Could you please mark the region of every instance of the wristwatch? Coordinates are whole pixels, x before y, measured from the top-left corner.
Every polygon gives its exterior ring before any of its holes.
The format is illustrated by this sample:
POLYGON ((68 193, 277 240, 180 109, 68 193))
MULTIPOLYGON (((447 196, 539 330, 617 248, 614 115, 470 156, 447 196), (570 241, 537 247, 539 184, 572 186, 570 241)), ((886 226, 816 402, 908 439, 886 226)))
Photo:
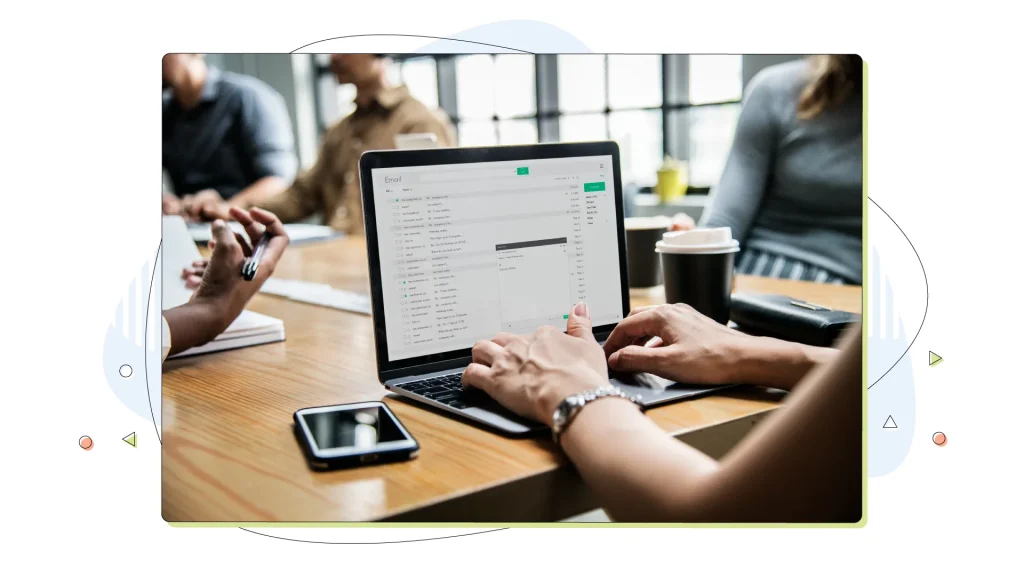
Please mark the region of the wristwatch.
POLYGON ((569 396, 560 403, 554 412, 553 416, 552 433, 554 442, 558 445, 560 435, 586 404, 598 399, 608 397, 617 397, 626 399, 639 406, 642 399, 641 395, 630 396, 617 387, 609 386, 569 396))

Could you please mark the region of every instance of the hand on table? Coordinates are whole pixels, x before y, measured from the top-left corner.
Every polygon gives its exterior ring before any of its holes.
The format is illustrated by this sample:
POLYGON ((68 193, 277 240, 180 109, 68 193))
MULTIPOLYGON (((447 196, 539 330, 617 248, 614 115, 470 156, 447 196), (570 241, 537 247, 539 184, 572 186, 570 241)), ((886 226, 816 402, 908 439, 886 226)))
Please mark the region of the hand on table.
POLYGON ((163 215, 180 215, 182 212, 182 202, 178 197, 171 193, 167 192, 162 192, 162 211, 163 215))
POLYGON ((685 213, 678 213, 673 216, 670 226, 670 231, 685 231, 694 229, 696 226, 695 220, 685 213))
POLYGON ((540 328, 532 336, 520 336, 504 333, 499 334, 491 340, 481 340, 474 345, 472 352, 473 361, 463 373, 463 385, 480 389, 517 414, 551 426, 553 414, 559 403, 568 396, 609 385, 606 362, 603 352, 593 336, 589 311, 583 303, 574 306, 568 322, 568 335, 550 326, 540 328))
POLYGON ((834 349, 808 346, 765 337, 755 337, 730 328, 707 317, 685 304, 648 306, 635 309, 612 331, 604 346, 610 368, 619 372, 647 372, 673 381, 711 385, 740 383, 761 385, 787 389, 793 386, 816 364, 832 361, 836 353, 834 349))
POLYGON ((614 329, 604 346, 610 368, 620 372, 648 372, 671 380, 707 384, 726 384, 734 381, 736 364, 741 357, 740 351, 751 337, 716 322, 684 304, 647 306, 635 309, 614 329))
POLYGON ((183 213, 192 220, 199 221, 205 221, 230 218, 229 206, 215 189, 205 189, 194 194, 186 195, 181 202, 181 208, 183 213))

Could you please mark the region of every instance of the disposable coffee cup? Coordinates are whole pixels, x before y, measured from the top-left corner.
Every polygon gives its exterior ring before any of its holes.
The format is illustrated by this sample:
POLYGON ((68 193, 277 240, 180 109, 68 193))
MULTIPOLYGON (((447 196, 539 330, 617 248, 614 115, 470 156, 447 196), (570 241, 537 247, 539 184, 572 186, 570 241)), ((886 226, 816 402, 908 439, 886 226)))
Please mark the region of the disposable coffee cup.
POLYGON ((626 233, 626 250, 629 287, 642 289, 655 287, 662 284, 662 271, 660 259, 655 249, 657 243, 670 228, 671 220, 667 217, 633 217, 625 219, 624 226, 626 233))
POLYGON ((662 240, 656 242, 656 250, 660 255, 663 273, 666 303, 686 303, 699 312, 723 324, 728 324, 733 283, 735 254, 739 251, 739 242, 732 238, 730 227, 664 233, 662 240))

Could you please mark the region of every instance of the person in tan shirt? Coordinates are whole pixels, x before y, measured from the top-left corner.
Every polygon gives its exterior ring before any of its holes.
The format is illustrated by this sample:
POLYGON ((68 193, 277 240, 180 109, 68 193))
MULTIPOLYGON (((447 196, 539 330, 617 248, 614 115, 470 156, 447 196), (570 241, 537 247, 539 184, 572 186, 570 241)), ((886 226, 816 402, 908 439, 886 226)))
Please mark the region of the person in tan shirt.
POLYGON ((336 124, 325 134, 318 159, 311 169, 299 175, 290 188, 256 205, 275 214, 285 223, 305 219, 318 211, 322 214, 323 223, 344 232, 357 233, 362 231, 362 214, 358 168, 359 157, 365 150, 394 149, 396 135, 427 133, 436 134, 439 146, 455 145, 454 129, 444 112, 431 110, 411 96, 406 86, 390 86, 385 75, 388 59, 372 54, 334 54, 331 58, 331 69, 339 83, 356 85, 356 110, 336 124))
MULTIPOLYGON (((364 151, 396 148, 395 137, 402 134, 435 134, 440 146, 454 146, 456 142, 454 129, 448 117, 440 110, 432 110, 411 96, 406 86, 392 86, 387 79, 388 58, 372 54, 333 54, 330 60, 330 68, 339 84, 353 84, 356 88, 355 111, 332 126, 324 136, 317 161, 310 169, 300 174, 287 189, 268 195, 247 198, 241 208, 256 206, 274 213, 285 223, 299 221, 319 212, 323 223, 345 233, 362 233, 362 213, 357 162, 364 151)), ((201 212, 202 219, 229 218, 227 203, 216 206, 205 206, 201 212)))

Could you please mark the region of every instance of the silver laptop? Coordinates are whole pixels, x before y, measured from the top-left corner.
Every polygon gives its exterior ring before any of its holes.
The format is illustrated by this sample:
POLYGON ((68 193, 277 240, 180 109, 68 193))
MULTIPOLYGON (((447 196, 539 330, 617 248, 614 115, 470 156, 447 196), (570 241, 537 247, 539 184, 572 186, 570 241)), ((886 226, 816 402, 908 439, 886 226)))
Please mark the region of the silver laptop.
MULTIPOLYGON (((629 310, 619 151, 614 142, 383 151, 366 152, 359 163, 371 284, 371 294, 378 376, 384 385, 398 395, 513 436, 544 430, 544 426, 509 412, 478 390, 463 390, 460 374, 471 361, 472 344, 501 332, 529 334, 545 324, 565 329, 567 314, 575 302, 587 301, 597 338, 602 342, 629 310)), ((641 395, 646 406, 703 394, 719 389, 666 383, 647 374, 613 379, 625 391, 641 395)))

